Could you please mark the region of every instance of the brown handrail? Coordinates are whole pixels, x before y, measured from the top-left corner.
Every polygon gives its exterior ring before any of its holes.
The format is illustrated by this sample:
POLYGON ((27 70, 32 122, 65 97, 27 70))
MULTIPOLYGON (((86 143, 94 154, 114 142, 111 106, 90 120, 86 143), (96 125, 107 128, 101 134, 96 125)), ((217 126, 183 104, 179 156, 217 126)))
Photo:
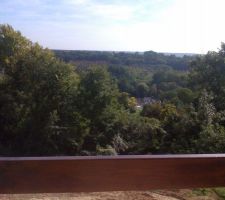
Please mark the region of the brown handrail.
POLYGON ((170 155, 148 156, 104 156, 82 157, 3 157, 0 158, 0 193, 36 193, 49 192, 53 193, 70 192, 80 192, 136 190, 164 189, 181 188, 214 187, 220 187, 225 186, 225 154, 199 154, 195 155, 170 155))

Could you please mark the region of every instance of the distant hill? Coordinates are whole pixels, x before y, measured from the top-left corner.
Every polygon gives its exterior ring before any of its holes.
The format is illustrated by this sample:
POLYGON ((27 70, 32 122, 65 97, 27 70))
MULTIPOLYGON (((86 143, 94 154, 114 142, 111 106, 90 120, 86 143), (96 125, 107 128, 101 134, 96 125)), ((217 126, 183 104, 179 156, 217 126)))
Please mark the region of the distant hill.
POLYGON ((162 52, 163 54, 167 56, 174 55, 177 57, 191 56, 197 56, 202 54, 192 53, 174 53, 162 52))
POLYGON ((70 50, 52 50, 55 52, 56 56, 63 60, 67 62, 84 62, 103 63, 109 65, 116 65, 129 66, 149 68, 159 68, 164 67, 171 68, 177 70, 187 70, 190 62, 197 54, 187 53, 158 53, 153 51, 139 52, 129 52, 107 51, 92 51, 70 50))

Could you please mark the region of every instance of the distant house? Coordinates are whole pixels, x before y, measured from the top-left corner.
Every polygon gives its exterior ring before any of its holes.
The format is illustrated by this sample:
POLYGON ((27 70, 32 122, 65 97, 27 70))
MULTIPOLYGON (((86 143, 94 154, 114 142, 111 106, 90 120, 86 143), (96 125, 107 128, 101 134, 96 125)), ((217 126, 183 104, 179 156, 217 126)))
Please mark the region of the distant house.
POLYGON ((158 100, 156 100, 151 97, 145 97, 143 98, 137 98, 137 104, 136 108, 142 108, 144 105, 154 103, 158 100))

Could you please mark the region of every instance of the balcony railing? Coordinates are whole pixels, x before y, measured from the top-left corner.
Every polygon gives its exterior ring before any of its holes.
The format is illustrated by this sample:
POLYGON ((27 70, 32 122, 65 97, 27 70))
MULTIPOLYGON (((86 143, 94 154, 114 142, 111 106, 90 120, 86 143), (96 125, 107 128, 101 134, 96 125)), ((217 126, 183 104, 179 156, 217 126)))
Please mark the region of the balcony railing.
POLYGON ((195 155, 177 155, 143 156, 104 156, 82 157, 4 157, 0 158, 0 193, 52 193, 75 192, 113 191, 142 190, 162 189, 185 188, 212 187, 221 187, 225 186, 225 154, 199 154, 195 155))

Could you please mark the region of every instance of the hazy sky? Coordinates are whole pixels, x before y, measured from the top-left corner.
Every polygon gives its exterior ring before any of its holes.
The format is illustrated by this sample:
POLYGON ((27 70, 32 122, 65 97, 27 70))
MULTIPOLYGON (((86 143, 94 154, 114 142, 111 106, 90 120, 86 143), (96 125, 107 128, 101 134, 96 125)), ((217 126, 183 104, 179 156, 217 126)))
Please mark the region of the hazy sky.
POLYGON ((11 25, 33 41, 38 42, 45 47, 56 49, 103 50, 128 51, 139 51, 152 50, 160 52, 184 52, 205 53, 209 50, 217 50, 221 42, 225 40, 225 28, 224 24, 225 18, 225 0, 0 0, 0 23, 7 23, 11 25))

